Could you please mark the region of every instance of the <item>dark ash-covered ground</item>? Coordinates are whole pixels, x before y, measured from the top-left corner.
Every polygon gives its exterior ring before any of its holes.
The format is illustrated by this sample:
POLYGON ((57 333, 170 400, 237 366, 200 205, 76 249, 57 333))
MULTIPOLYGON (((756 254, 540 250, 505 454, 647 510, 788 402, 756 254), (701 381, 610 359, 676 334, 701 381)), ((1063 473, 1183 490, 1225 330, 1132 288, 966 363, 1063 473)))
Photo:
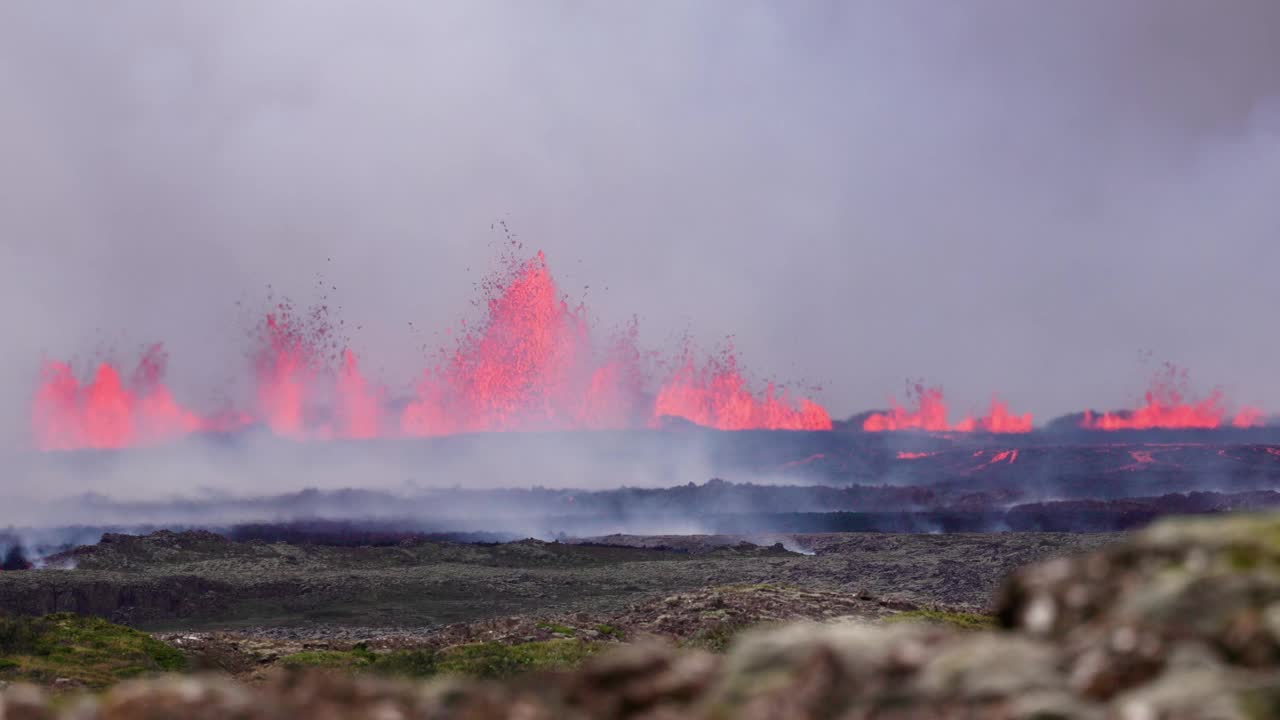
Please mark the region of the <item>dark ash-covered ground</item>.
POLYGON ((344 547, 228 540, 211 532, 160 532, 144 537, 108 535, 99 543, 49 558, 49 564, 75 567, 0 573, 0 608, 30 615, 67 611, 99 616, 149 630, 289 626, 433 627, 503 616, 534 616, 584 612, 604 616, 645 600, 708 587, 743 584, 771 584, 927 605, 985 608, 997 583, 1013 568, 1044 557, 1087 550, 1112 541, 1112 535, 1034 533, 922 535, 894 534, 800 535, 766 538, 775 545, 751 545, 734 538, 602 538, 589 543, 550 543, 533 540, 487 545, 415 540, 384 547, 344 547))

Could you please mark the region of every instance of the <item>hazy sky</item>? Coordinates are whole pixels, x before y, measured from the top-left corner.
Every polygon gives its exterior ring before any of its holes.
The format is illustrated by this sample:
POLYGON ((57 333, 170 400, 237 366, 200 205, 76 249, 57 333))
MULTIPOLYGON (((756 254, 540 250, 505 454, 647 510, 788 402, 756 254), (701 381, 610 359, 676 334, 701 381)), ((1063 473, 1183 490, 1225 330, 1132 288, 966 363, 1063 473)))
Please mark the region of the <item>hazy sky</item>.
POLYGON ((879 405, 911 375, 941 382, 958 410, 978 407, 993 390, 1042 421, 1073 408, 1125 406, 1144 389, 1139 350, 1187 366, 1202 388, 1221 383, 1231 398, 1280 412, 1280 337, 1274 319, 1280 250, 1280 4, 1273 0, 833 1, 273 1, 58 3, 12 0, 0 4, 0 305, 5 354, 0 373, 0 436, 20 438, 41 352, 63 357, 163 340, 171 350, 173 386, 192 395, 238 373, 245 352, 243 298, 261 298, 266 286, 311 301, 318 271, 334 286, 357 346, 392 382, 409 383, 432 336, 473 311, 474 287, 495 255, 490 223, 505 218, 531 249, 543 249, 567 293, 585 296, 602 326, 639 316, 642 338, 655 346, 687 328, 707 344, 730 333, 753 375, 823 384, 819 398, 838 416, 879 405))

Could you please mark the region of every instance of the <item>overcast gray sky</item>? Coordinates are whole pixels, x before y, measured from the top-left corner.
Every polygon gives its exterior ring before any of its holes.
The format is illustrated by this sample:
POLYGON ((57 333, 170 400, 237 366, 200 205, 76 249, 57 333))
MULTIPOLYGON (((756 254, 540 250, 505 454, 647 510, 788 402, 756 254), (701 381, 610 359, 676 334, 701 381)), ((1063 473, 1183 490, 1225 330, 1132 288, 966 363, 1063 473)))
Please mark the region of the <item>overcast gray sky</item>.
POLYGON ((1186 366, 1203 389, 1221 383, 1231 398, 1280 411, 1280 336, 1273 321, 1280 251, 1280 4, 1272 0, 880 1, 419 2, 275 1, 59 3, 12 0, 0 4, 0 311, 6 353, 0 376, 0 430, 6 439, 21 438, 40 353, 83 356, 104 343, 124 348, 159 339, 171 349, 173 386, 191 397, 238 373, 245 351, 243 296, 260 297, 267 283, 306 302, 318 271, 335 286, 357 348, 393 383, 408 383, 421 366, 419 346, 473 310, 474 286, 494 256, 490 223, 505 218, 532 249, 542 248, 567 293, 585 296, 603 326, 639 316, 642 339, 657 346, 687 327, 707 344, 730 333, 754 376, 823 384, 819 397, 838 417, 883 403, 910 375, 941 382, 957 410, 980 407, 993 390, 1040 421, 1074 408, 1125 406, 1144 389, 1140 349, 1186 366))

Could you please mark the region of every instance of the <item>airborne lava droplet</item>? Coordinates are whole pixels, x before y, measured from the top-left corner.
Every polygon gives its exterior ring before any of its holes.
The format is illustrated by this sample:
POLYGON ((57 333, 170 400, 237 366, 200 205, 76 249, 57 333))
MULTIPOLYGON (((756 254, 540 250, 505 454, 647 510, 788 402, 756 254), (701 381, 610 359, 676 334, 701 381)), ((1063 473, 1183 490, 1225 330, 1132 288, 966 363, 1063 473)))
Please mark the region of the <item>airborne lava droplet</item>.
POLYGON ((870 432, 916 430, 930 432, 963 432, 1022 433, 1029 432, 1032 427, 1032 414, 1017 416, 1010 413, 1006 404, 993 397, 988 414, 978 418, 966 417, 954 425, 947 424, 947 407, 940 387, 927 387, 919 382, 908 383, 908 399, 915 407, 907 408, 899 405, 895 399, 890 400, 891 408, 888 412, 872 414, 863 421, 863 430, 870 432))
MULTIPOLYGON (((1087 429, 1106 430, 1191 429, 1213 429, 1223 426, 1227 417, 1221 390, 1214 388, 1206 398, 1190 401, 1188 376, 1186 370, 1165 362, 1163 369, 1155 374, 1144 397, 1144 403, 1136 409, 1095 416, 1092 412, 1086 411, 1080 425, 1087 429)), ((1257 426, 1262 423, 1263 413, 1255 408, 1244 407, 1231 418, 1230 425, 1240 428, 1257 426)))
POLYGON ((755 429, 830 430, 833 423, 824 408, 804 398, 795 400, 770 382, 761 394, 752 393, 732 351, 699 362, 687 346, 667 377, 656 376, 639 344, 635 321, 616 337, 601 343, 593 336, 584 305, 571 305, 560 293, 541 252, 523 261, 508 256, 504 268, 481 282, 486 319, 476 326, 463 322, 454 349, 437 352, 435 363, 421 372, 413 397, 396 411, 381 388, 362 375, 357 354, 337 335, 325 304, 299 314, 287 303, 278 303, 258 330, 252 363, 256 404, 252 411, 204 418, 178 404, 162 381, 166 359, 159 345, 147 353, 127 386, 113 365, 101 363, 89 385, 81 386, 67 363, 46 362, 31 412, 34 438, 39 449, 114 448, 153 443, 195 432, 231 430, 253 421, 286 438, 305 439, 427 436, 486 431, 634 428, 658 425, 664 416, 679 417, 704 426, 728 430, 755 429))

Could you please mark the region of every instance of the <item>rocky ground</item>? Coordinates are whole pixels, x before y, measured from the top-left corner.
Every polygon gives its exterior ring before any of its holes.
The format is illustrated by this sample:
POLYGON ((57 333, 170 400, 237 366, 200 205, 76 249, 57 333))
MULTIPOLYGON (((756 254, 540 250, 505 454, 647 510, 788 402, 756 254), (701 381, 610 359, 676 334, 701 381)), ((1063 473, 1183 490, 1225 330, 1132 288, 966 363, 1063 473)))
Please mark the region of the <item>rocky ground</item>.
MULTIPOLYGON (((964 630, 938 623, 888 622, 876 616, 894 609, 866 598, 814 595, 811 608, 837 603, 826 618, 748 631, 731 639, 727 652, 641 640, 593 654, 577 670, 537 673, 503 681, 467 679, 448 674, 426 683, 349 673, 281 672, 254 686, 220 676, 178 676, 127 682, 98 697, 59 705, 64 717, 107 720, 166 717, 267 719, 303 717, 352 718, 688 718, 1089 718, 1130 720, 1268 718, 1280 715, 1280 516, 1164 522, 1127 540, 1081 555, 1048 559, 1018 571, 1000 588, 994 607, 999 629, 964 630)), ((790 606, 805 607, 805 591, 744 587, 739 601, 708 592, 687 592, 664 609, 662 603, 635 606, 636 627, 657 629, 741 606, 773 607, 786 617, 790 606)), ((0 704, 5 718, 54 718, 55 711, 39 689, 8 687, 0 704)))
POLYGON ((209 532, 161 532, 142 537, 109 534, 101 542, 50 559, 51 565, 75 568, 0 573, 0 608, 25 615, 72 611, 150 630, 221 630, 264 627, 309 627, 315 632, 353 627, 433 628, 506 616, 565 616, 578 612, 608 618, 634 604, 684 592, 727 585, 768 584, 958 608, 984 609, 1001 578, 1014 568, 1040 558, 1091 549, 1116 539, 1114 535, 1026 533, 925 535, 889 534, 774 535, 750 545, 741 538, 697 537, 651 539, 618 536, 582 543, 526 541, 487 545, 415 540, 387 547, 341 547, 229 540, 209 532))

